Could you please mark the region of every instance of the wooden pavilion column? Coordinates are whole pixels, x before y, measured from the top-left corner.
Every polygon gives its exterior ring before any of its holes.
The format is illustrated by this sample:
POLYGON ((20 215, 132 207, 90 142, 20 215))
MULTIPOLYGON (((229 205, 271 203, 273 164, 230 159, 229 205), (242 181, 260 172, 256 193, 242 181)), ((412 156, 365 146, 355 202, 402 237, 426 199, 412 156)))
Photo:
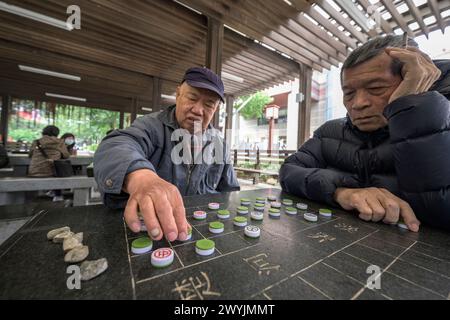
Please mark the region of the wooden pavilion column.
POLYGON ((8 133, 8 123, 9 115, 12 105, 12 97, 9 95, 3 95, 2 100, 1 118, 0 127, 0 133, 2 138, 2 142, 4 146, 6 146, 8 133))
POLYGON ((119 129, 123 129, 124 127, 124 111, 120 111, 119 122, 119 129))
POLYGON ((153 76, 153 81, 152 100, 152 112, 155 112, 161 110, 161 92, 162 82, 160 78, 154 77, 153 76))
POLYGON ((225 133, 225 139, 227 143, 231 146, 231 136, 233 120, 233 114, 234 96, 230 95, 226 95, 226 112, 225 133))
POLYGON ((311 107, 311 99, 312 77, 312 68, 309 67, 302 64, 300 64, 299 87, 300 98, 298 102, 299 103, 298 124, 298 136, 297 143, 299 148, 309 137, 310 133, 311 107))
POLYGON ((132 99, 132 103, 131 110, 132 108, 130 119, 130 124, 132 124, 136 118, 137 116, 137 99, 138 98, 134 97, 132 99))
MULTIPOLYGON (((224 24, 220 21, 210 17, 208 17, 208 28, 206 48, 206 60, 205 65, 210 69, 216 73, 217 75, 221 76, 222 66, 222 52, 223 46, 224 28, 224 24)), ((218 128, 219 123, 220 109, 219 107, 214 116, 213 121, 213 127, 218 128)))

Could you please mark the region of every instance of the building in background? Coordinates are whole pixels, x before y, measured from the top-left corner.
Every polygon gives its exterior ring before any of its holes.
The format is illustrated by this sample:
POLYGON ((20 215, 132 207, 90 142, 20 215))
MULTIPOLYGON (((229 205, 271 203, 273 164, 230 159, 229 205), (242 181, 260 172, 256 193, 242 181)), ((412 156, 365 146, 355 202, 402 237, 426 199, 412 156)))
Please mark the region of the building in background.
MULTIPOLYGON (((299 79, 268 89, 265 92, 274 100, 269 104, 274 104, 280 107, 279 112, 279 117, 275 122, 272 150, 296 150, 298 147, 297 140, 299 85, 299 79)), ((320 73, 316 72, 313 73, 311 99, 312 97, 311 112, 311 124, 310 137, 316 129, 326 121, 337 117, 341 117, 345 116, 345 109, 342 103, 342 95, 340 87, 336 87, 336 79, 339 80, 339 69, 334 68, 329 72, 320 73)), ((264 116, 258 119, 247 120, 240 116, 238 118, 234 116, 234 131, 232 143, 233 148, 255 150, 253 149, 267 150, 268 132, 269 128, 268 121, 264 116)))
MULTIPOLYGON (((333 67, 328 71, 321 73, 314 71, 312 80, 310 138, 316 129, 329 120, 346 117, 346 110, 343 104, 343 95, 340 80, 340 68, 333 67)), ((298 122, 298 103, 299 79, 266 90, 264 91, 275 100, 270 103, 280 106, 279 119, 275 121, 274 133, 272 150, 284 149, 289 150, 294 150, 298 148, 297 142, 298 122)), ((245 120, 242 116, 236 117, 236 114, 233 118, 233 127, 232 144, 233 148, 254 150, 255 149, 266 150, 268 138, 268 121, 263 117, 259 119, 245 120)), ((430 33, 428 39, 424 36, 415 37, 422 51, 426 52, 432 59, 450 59, 450 36, 447 28, 444 35, 439 29, 430 33)))

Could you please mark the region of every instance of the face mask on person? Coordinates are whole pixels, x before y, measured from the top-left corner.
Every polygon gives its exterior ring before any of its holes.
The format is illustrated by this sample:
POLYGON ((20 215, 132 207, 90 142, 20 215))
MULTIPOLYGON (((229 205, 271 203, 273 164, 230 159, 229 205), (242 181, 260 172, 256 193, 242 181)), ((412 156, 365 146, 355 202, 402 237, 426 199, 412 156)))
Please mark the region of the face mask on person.
POLYGON ((65 143, 66 145, 70 145, 74 144, 74 139, 72 139, 68 138, 70 139, 65 139, 65 143))

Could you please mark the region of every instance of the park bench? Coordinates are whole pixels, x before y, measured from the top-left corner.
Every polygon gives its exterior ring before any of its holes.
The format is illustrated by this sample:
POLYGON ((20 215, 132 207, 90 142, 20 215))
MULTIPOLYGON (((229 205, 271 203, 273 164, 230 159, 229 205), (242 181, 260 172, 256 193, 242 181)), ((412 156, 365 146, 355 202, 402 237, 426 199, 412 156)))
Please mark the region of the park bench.
POLYGON ((0 178, 0 205, 19 204, 25 203, 26 196, 26 192, 37 191, 59 190, 68 189, 73 189, 74 195, 73 202, 73 206, 81 206, 89 204, 89 197, 91 188, 97 186, 94 178, 85 176, 73 176, 71 177, 47 177, 43 178, 19 177, 8 177, 0 178))

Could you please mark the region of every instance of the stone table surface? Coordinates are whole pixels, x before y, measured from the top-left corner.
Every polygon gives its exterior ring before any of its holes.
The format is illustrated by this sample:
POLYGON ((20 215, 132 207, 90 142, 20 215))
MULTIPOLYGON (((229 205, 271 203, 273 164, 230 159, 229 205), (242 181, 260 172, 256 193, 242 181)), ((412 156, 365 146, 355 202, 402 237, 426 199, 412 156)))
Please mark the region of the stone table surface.
POLYGON ((249 220, 250 224, 261 227, 261 237, 257 239, 246 238, 242 227, 235 227, 232 222, 241 198, 250 198, 254 204, 256 197, 274 195, 281 199, 287 198, 309 204, 308 212, 317 212, 322 205, 282 193, 276 189, 259 190, 186 197, 184 201, 188 218, 193 227, 192 241, 168 243, 164 240, 153 243, 153 249, 170 246, 175 252, 175 262, 167 268, 157 269, 150 264, 150 253, 136 256, 129 251, 132 240, 143 234, 134 234, 125 226, 121 210, 111 210, 101 205, 95 206, 39 210, 23 227, 0 246, 0 299, 267 299, 449 299, 450 285, 450 233, 422 226, 419 233, 409 232, 396 226, 363 222, 352 213, 334 209, 332 218, 320 217, 317 223, 306 222, 301 211, 295 216, 288 216, 282 207, 280 219, 268 217, 268 203, 264 213, 264 220, 260 222, 249 220), (109 268, 105 273, 87 282, 81 282, 81 289, 68 289, 67 282, 71 275, 67 270, 61 245, 46 240, 47 231, 69 225, 74 232, 84 232, 84 243, 90 247, 89 261, 107 257, 109 268), (230 209, 231 217, 224 221, 225 228, 223 234, 211 234, 208 229, 208 223, 217 220, 216 213, 207 208, 208 202, 219 202, 221 209, 230 209), (195 241, 203 238, 213 239, 216 245, 216 252, 207 258, 195 254, 195 241), (192 215, 195 210, 204 210, 209 213, 206 221, 193 220, 192 215))

